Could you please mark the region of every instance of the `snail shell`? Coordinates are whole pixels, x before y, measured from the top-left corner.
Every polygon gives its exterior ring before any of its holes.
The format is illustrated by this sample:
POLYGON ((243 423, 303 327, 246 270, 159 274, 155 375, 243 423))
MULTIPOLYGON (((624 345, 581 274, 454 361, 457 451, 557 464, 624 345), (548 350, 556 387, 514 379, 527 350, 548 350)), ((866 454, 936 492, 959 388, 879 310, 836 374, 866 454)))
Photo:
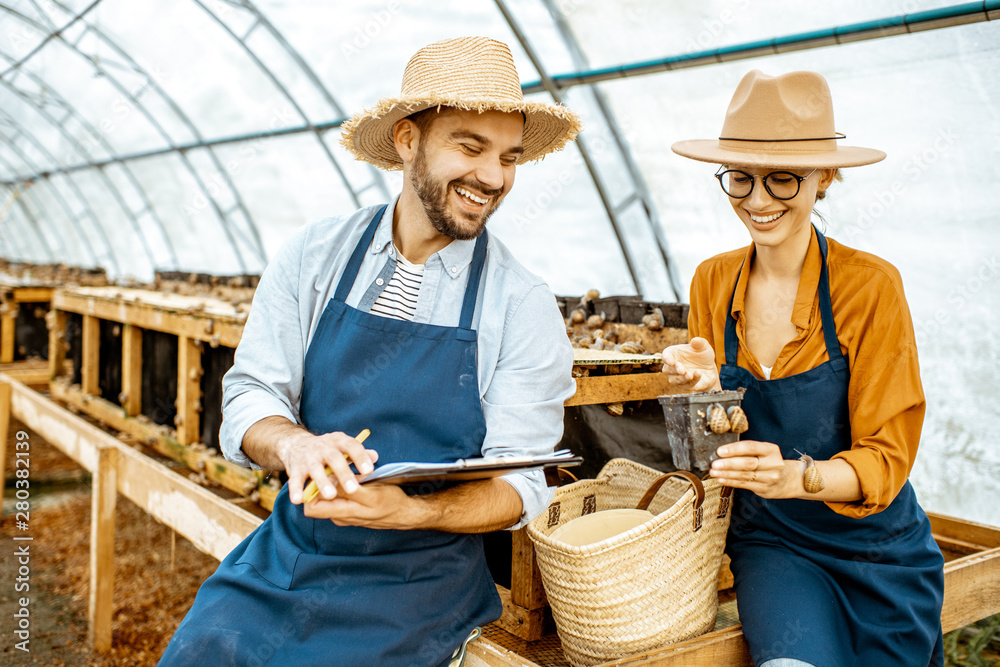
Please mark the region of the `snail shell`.
POLYGON ((622 416, 624 409, 623 404, 619 402, 620 403, 615 403, 607 404, 606 409, 608 413, 614 416, 622 416))
POLYGON ((650 330, 657 331, 663 328, 665 321, 661 308, 655 308, 653 312, 646 315, 642 318, 642 323, 650 330))
POLYGON ((824 482, 814 462, 808 466, 804 474, 803 483, 805 490, 809 493, 816 493, 822 490, 825 486, 824 482))
POLYGON ((731 424, 731 431, 738 434, 745 433, 748 429, 748 421, 745 413, 740 406, 731 406, 727 411, 727 415, 731 424))
POLYGON ((570 319, 571 323, 576 324, 583 323, 586 319, 586 315, 582 309, 577 308, 571 312, 570 319))
POLYGON ((627 354, 645 354, 646 350, 640 343, 633 341, 625 341, 618 346, 620 351, 627 354))
POLYGON ((596 299, 600 297, 600 293, 597 289, 592 289, 587 291, 585 296, 588 300, 592 300, 596 299))
POLYGON ((592 341, 591 337, 586 335, 578 335, 573 338, 572 342, 575 347, 587 348, 591 348, 592 341))
POLYGON ((709 412, 707 422, 710 429, 713 433, 719 434, 727 432, 731 430, 731 424, 724 409, 719 404, 715 404, 709 408, 709 412))
POLYGON ((603 311, 599 314, 591 315, 586 321, 587 327, 594 329, 602 327, 606 320, 606 316, 603 311))
POLYGON ((573 365, 571 372, 572 377, 576 378, 583 377, 588 377, 589 373, 588 369, 579 366, 573 365))

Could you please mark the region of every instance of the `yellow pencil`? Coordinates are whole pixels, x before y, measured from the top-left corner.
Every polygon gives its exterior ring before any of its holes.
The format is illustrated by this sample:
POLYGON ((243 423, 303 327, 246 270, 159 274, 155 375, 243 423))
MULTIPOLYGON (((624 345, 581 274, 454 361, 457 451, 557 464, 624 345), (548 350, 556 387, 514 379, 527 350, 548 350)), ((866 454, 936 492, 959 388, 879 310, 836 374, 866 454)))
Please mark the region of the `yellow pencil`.
MULTIPOLYGON (((315 498, 319 493, 319 489, 315 480, 311 480, 304 491, 303 498, 303 502, 309 502, 315 498)), ((369 429, 364 429, 355 438, 359 443, 363 443, 370 434, 369 429)), ((328 465, 325 470, 326 475, 333 474, 333 471, 328 465)), ((346 460, 350 457, 346 454, 344 454, 346 460)))

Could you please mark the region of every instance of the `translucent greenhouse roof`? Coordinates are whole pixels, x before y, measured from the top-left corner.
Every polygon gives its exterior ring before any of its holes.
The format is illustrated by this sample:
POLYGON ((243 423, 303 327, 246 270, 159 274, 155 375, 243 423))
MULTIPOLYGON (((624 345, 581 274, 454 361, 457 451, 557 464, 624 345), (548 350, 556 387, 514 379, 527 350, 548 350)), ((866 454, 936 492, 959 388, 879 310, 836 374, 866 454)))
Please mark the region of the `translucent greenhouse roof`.
MULTIPOLYGON (((665 301, 686 301, 689 281, 700 260, 750 241, 712 177, 714 166, 684 160, 669 150, 675 140, 716 137, 736 82, 751 68, 774 74, 801 69, 821 71, 831 84, 838 128, 852 145, 880 147, 889 159, 849 173, 822 204, 828 232, 849 245, 881 255, 901 269, 913 312, 929 398, 983 389, 984 395, 1000 395, 995 367, 983 377, 979 354, 997 361, 1000 225, 995 195, 1000 149, 1000 5, 997 1, 869 0, 805 3, 788 0, 489 0, 333 2, 318 0, 6 0, 0 3, 0 256, 8 260, 104 267, 112 277, 150 280, 155 271, 189 271, 228 275, 260 272, 289 233, 308 221, 388 200, 400 187, 400 177, 355 161, 339 146, 339 124, 353 113, 397 92, 403 68, 411 53, 431 41, 466 34, 488 35, 510 44, 527 95, 542 101, 559 100, 582 113, 586 129, 574 146, 518 170, 518 182, 489 227, 527 267, 545 278, 557 294, 579 294, 589 288, 665 301), (961 333, 957 365, 943 334, 961 333)), ((983 407, 996 420, 1000 407, 967 401, 927 424, 957 458, 976 454, 987 438, 953 426, 983 407)))

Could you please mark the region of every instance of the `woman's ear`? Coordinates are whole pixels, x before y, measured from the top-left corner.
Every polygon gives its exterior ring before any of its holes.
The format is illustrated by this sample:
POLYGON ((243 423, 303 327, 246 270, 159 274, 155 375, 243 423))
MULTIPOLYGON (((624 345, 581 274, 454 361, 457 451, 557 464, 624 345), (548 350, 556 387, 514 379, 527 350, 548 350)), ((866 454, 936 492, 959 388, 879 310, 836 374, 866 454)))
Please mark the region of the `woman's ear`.
POLYGON ((818 191, 825 192, 832 184, 838 174, 839 169, 830 168, 825 169, 821 169, 818 187, 818 191))
POLYGON ((413 121, 408 118, 403 118, 396 123, 393 129, 394 144, 397 151, 404 164, 411 162, 415 156, 420 136, 420 130, 413 121))

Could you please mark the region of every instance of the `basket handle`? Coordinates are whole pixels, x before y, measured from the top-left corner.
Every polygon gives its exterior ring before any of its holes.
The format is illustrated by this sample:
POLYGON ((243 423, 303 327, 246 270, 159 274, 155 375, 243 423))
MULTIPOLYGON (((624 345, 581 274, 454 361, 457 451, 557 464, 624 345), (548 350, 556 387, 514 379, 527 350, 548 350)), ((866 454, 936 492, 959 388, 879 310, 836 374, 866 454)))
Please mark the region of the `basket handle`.
POLYGON ((637 509, 646 510, 666 480, 672 477, 678 476, 683 478, 691 484, 695 491, 696 495, 694 507, 696 511, 701 509, 703 503, 705 498, 705 490, 701 480, 694 474, 689 471, 679 470, 663 474, 652 483, 637 505, 637 509))

